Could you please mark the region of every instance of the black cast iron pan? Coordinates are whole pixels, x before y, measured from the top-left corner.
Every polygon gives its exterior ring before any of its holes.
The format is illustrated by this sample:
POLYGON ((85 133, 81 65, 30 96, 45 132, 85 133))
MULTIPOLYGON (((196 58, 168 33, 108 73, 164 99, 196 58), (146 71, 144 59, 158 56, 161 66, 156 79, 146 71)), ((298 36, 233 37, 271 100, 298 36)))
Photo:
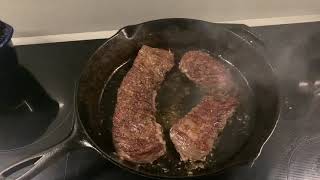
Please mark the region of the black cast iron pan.
POLYGON ((179 178, 199 176, 213 174, 240 164, 251 163, 256 159, 263 145, 274 129, 278 119, 280 98, 276 79, 272 69, 268 63, 266 54, 260 41, 248 31, 246 26, 240 25, 215 24, 198 20, 184 19, 163 19, 125 27, 118 31, 118 33, 106 41, 92 56, 85 68, 77 85, 75 95, 75 108, 73 113, 74 127, 69 137, 60 143, 47 150, 15 164, 0 173, 5 178, 27 164, 34 163, 33 167, 18 179, 30 179, 60 156, 74 149, 81 148, 91 148, 98 152, 104 158, 123 168, 144 176, 159 178, 179 178), (214 150, 214 155, 207 158, 206 162, 199 164, 181 162, 168 137, 171 122, 187 113, 201 98, 201 94, 196 87, 175 68, 169 73, 157 96, 157 119, 164 129, 167 143, 167 154, 152 164, 144 165, 138 165, 120 160, 117 156, 114 149, 111 132, 112 126, 112 117, 116 101, 116 93, 122 79, 130 68, 135 57, 142 45, 147 45, 158 48, 169 49, 174 52, 177 64, 183 54, 189 50, 203 50, 220 59, 233 74, 239 90, 240 106, 220 136, 220 139, 214 150))

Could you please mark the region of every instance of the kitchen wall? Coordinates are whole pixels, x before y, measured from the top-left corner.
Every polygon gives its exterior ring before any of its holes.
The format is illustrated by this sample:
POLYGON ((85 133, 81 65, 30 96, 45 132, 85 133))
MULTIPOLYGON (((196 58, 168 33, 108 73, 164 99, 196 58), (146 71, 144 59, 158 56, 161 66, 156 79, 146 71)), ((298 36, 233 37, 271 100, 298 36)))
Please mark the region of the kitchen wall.
POLYGON ((108 30, 115 30, 125 25, 138 23, 149 20, 161 18, 178 17, 195 18, 215 22, 239 20, 243 19, 262 18, 289 16, 296 16, 312 14, 320 14, 320 0, 309 0, 305 1, 297 0, 205 0, 130 0, 30 0, 26 1, 0 0, 0 19, 14 26, 16 30, 15 37, 36 36, 54 34, 85 32, 108 30))

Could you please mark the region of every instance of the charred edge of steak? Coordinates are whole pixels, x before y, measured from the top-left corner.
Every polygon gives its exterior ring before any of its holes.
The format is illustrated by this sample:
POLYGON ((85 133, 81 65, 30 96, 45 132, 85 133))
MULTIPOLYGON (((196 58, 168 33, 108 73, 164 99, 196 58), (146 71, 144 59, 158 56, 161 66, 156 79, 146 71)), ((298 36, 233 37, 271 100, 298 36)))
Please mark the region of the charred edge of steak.
POLYGON ((113 127, 112 132, 115 148, 120 158, 126 160, 137 163, 150 163, 157 159, 166 153, 166 149, 162 128, 156 121, 155 114, 155 99, 156 93, 165 77, 166 73, 174 66, 174 58, 172 53, 165 50, 143 46, 139 51, 132 67, 124 78, 118 91, 117 102, 113 119, 113 127))

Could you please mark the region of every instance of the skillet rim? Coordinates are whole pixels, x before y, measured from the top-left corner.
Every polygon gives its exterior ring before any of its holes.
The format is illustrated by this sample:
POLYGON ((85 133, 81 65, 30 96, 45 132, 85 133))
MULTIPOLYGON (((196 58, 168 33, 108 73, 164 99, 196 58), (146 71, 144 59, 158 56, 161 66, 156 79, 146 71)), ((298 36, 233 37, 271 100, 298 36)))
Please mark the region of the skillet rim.
MULTIPOLYGON (((224 26, 243 26, 247 27, 246 25, 238 24, 232 24, 214 23, 201 20, 185 18, 163 18, 165 19, 160 19, 148 21, 132 25, 125 26, 119 29, 114 35, 109 38, 101 45, 94 52, 89 59, 85 64, 81 72, 79 77, 76 82, 74 94, 74 104, 75 108, 76 118, 74 123, 78 123, 79 127, 84 134, 86 138, 93 147, 102 157, 110 162, 115 165, 134 174, 149 178, 161 179, 162 178, 174 179, 175 178, 180 179, 185 178, 202 177, 210 175, 217 175, 228 169, 251 163, 251 168, 254 164, 255 160, 257 160, 260 155, 263 148, 273 134, 276 128, 281 115, 282 108, 281 103, 284 97, 281 92, 279 87, 280 83, 276 75, 275 70, 269 61, 265 52, 266 51, 265 47, 253 47, 251 43, 241 36, 224 26), (159 22, 160 23, 166 21, 176 21, 195 22, 208 24, 212 25, 216 25, 232 34, 240 40, 245 42, 256 51, 263 55, 263 61, 271 71, 270 75, 272 75, 276 89, 275 91, 277 96, 277 110, 275 113, 274 122, 272 130, 268 134, 267 138, 264 139, 262 145, 259 146, 259 150, 254 157, 228 164, 228 165, 216 170, 212 172, 207 172, 194 175, 175 176, 165 175, 166 174, 159 175, 144 173, 120 163, 112 158, 109 154, 105 152, 97 145, 93 139, 89 134, 83 122, 80 117, 79 108, 79 96, 78 98, 80 87, 81 89, 80 83, 87 70, 90 65, 94 62, 96 54, 100 53, 104 48, 108 44, 114 39, 118 37, 121 33, 133 28, 138 30, 138 27, 142 27, 147 24, 159 22)), ((249 31, 248 31, 252 36, 256 36, 249 31)), ((259 40, 258 38, 255 39, 259 40)))

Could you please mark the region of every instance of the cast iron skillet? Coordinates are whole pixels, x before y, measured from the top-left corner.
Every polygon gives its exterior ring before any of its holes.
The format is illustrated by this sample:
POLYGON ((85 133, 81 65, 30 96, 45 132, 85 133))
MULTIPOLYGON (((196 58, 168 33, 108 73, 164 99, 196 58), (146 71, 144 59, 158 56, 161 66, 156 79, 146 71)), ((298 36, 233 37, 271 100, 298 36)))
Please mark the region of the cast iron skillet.
POLYGON ((75 92, 74 126, 73 130, 65 140, 49 149, 15 164, 0 173, 3 179, 27 164, 34 163, 33 167, 18 179, 30 179, 46 167, 60 156, 74 149, 83 148, 89 148, 93 149, 106 159, 123 168, 144 176, 159 178, 182 178, 214 174, 236 165, 253 162, 257 157, 263 145, 275 128, 278 118, 280 97, 278 90, 277 82, 271 67, 267 62, 267 57, 262 44, 242 25, 235 25, 215 24, 198 20, 184 19, 162 19, 125 27, 107 41, 94 53, 83 71, 75 92), (190 81, 174 67, 167 77, 157 96, 157 119, 164 129, 168 153, 152 164, 138 166, 132 163, 119 160, 114 150, 111 132, 112 126, 112 117, 116 100, 116 93, 122 79, 129 69, 138 51, 144 44, 153 47, 168 49, 174 52, 177 64, 182 55, 189 50, 203 50, 220 59, 233 74, 239 91, 240 106, 221 135, 220 140, 214 151, 214 155, 209 157, 203 164, 179 163, 179 157, 168 137, 168 131, 173 121, 182 116, 198 103, 202 95, 190 81))

